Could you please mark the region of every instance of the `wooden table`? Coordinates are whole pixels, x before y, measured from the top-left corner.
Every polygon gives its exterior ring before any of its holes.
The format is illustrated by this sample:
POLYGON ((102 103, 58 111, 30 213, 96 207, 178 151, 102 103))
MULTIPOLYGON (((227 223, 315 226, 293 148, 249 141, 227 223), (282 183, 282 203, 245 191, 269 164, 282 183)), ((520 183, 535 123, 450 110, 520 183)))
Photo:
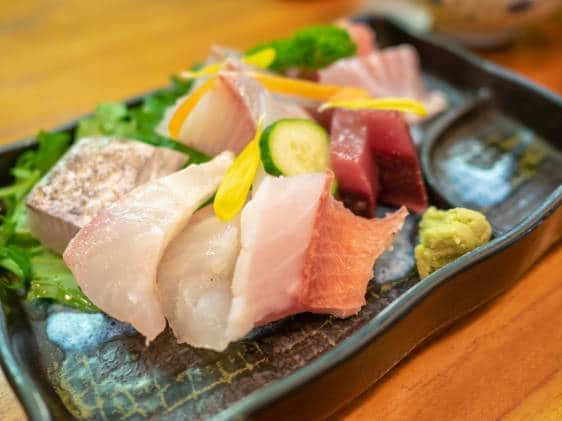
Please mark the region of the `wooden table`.
MULTIPOLYGON (((284 35, 303 25, 330 20, 357 10, 358 2, 341 0, 315 1, 234 0, 201 2, 132 0, 92 1, 21 0, 2 3, 0 20, 0 144, 33 134, 40 128, 50 128, 89 111, 99 102, 124 98, 162 85, 166 76, 205 56, 209 42, 214 42, 241 48, 251 46, 255 41, 284 35)), ((495 419, 504 415, 509 419, 562 419, 562 250, 560 246, 553 250, 507 293, 423 347, 362 396, 334 416, 352 419, 420 420, 453 419, 495 419)), ((486 54, 488 58, 516 70, 562 94, 562 56, 559 52, 559 41, 562 37, 562 23, 553 21, 527 34, 513 48, 486 54)), ((18 420, 25 417, 6 380, 0 378, 0 420, 18 420)))

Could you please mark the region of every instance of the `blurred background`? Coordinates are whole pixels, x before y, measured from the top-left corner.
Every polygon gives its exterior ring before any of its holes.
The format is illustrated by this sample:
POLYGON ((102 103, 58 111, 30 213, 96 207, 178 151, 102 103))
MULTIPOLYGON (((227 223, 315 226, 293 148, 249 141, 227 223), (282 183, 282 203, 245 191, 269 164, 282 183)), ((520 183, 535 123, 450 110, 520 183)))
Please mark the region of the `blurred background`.
POLYGON ((205 57, 211 42, 239 48, 247 47, 261 39, 269 39, 287 35, 297 28, 312 23, 327 22, 342 16, 368 12, 390 14, 416 30, 427 31, 434 29, 474 46, 496 48, 496 52, 483 55, 506 65, 518 59, 527 75, 544 83, 539 76, 544 72, 553 77, 550 66, 562 66, 557 58, 562 50, 549 48, 562 38, 562 18, 553 12, 562 5, 562 0, 244 0, 187 1, 183 0, 106 0, 90 1, 68 0, 0 0, 0 51, 4 52, 0 65, 0 141, 6 142, 31 135, 40 127, 50 128, 89 111, 99 102, 122 99, 161 86, 165 83, 167 74, 179 71, 195 61, 205 57), (513 49, 524 49, 524 54, 512 53, 513 49), (508 51, 506 59, 501 51, 508 51))

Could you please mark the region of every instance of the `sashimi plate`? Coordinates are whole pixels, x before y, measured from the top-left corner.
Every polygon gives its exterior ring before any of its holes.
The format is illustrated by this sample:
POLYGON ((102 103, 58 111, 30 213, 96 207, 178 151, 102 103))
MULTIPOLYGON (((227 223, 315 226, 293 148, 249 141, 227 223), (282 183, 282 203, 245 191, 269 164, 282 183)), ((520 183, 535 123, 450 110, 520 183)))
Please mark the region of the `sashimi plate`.
MULTIPOLYGON (((419 51, 427 83, 447 94, 450 106, 446 112, 413 128, 420 150, 424 174, 435 206, 465 206, 484 212, 493 226, 494 240, 419 281, 412 250, 417 240, 418 217, 411 214, 391 250, 378 260, 367 293, 367 304, 358 315, 344 320, 320 315, 302 314, 267 325, 220 353, 179 345, 168 330, 147 348, 144 339, 131 328, 101 314, 79 313, 51 303, 14 303, 12 312, 2 315, 0 346, 1 365, 31 419, 129 419, 268 418, 274 416, 297 419, 329 415, 373 384, 418 345, 449 324, 506 290, 562 236, 562 99, 544 89, 434 37, 414 35, 389 20, 376 17, 360 17, 376 29, 377 41, 384 46, 410 42, 419 51)), ((9 180, 8 170, 18 155, 36 143, 31 139, 0 148, 0 172, 3 184, 9 180)), ((74 122, 59 130, 73 131, 74 122)), ((139 98, 128 101, 130 107, 140 102, 139 98)), ((391 208, 377 209, 381 215, 391 208)))

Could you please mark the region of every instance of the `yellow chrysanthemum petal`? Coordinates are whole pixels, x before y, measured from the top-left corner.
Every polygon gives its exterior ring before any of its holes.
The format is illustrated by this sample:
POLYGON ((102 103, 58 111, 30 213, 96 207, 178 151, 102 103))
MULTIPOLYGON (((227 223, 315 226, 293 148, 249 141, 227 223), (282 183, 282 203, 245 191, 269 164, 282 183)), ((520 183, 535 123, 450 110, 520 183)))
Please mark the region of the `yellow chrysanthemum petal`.
POLYGON ((260 154, 259 141, 262 131, 262 118, 258 123, 255 136, 247 145, 228 169, 217 190, 214 201, 214 209, 217 216, 224 221, 228 221, 235 217, 240 211, 246 202, 248 194, 253 183, 260 163, 260 154))
POLYGON ((425 107, 421 102, 407 98, 383 98, 367 99, 361 98, 359 99, 330 101, 323 104, 319 107, 319 111, 323 111, 330 108, 343 108, 353 110, 369 109, 376 110, 392 110, 411 113, 422 117, 427 115, 427 111, 425 107))

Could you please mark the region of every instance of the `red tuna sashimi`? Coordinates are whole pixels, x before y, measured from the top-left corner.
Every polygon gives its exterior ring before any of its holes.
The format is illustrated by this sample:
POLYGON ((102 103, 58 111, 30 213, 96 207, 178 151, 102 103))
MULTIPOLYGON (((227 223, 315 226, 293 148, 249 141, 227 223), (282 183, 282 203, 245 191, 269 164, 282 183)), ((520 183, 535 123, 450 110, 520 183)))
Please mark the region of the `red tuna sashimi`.
POLYGON ((357 214, 368 217, 375 217, 376 199, 379 191, 378 172, 367 141, 367 127, 363 121, 361 113, 346 110, 338 109, 335 110, 331 129, 330 156, 332 167, 335 173, 342 199, 348 208, 352 209, 357 214))
POLYGON ((367 55, 377 49, 375 33, 367 24, 353 22, 347 19, 337 20, 336 25, 346 30, 352 40, 357 46, 357 55, 362 56, 367 55))
POLYGON ((428 207, 428 199, 416 150, 409 132, 409 127, 397 111, 363 111, 361 113, 368 128, 368 141, 376 163, 378 167, 381 189, 379 198, 380 202, 395 205, 403 205, 416 212, 421 212, 428 207))
POLYGON ((318 209, 311 240, 306 253, 303 271, 303 279, 299 299, 303 307, 312 312, 328 313, 340 317, 347 317, 357 313, 365 303, 365 294, 368 282, 373 276, 373 267, 376 260, 392 243, 394 236, 401 228, 408 213, 404 207, 382 219, 366 219, 355 215, 332 197, 330 193, 331 177, 327 177, 327 181, 318 209))

